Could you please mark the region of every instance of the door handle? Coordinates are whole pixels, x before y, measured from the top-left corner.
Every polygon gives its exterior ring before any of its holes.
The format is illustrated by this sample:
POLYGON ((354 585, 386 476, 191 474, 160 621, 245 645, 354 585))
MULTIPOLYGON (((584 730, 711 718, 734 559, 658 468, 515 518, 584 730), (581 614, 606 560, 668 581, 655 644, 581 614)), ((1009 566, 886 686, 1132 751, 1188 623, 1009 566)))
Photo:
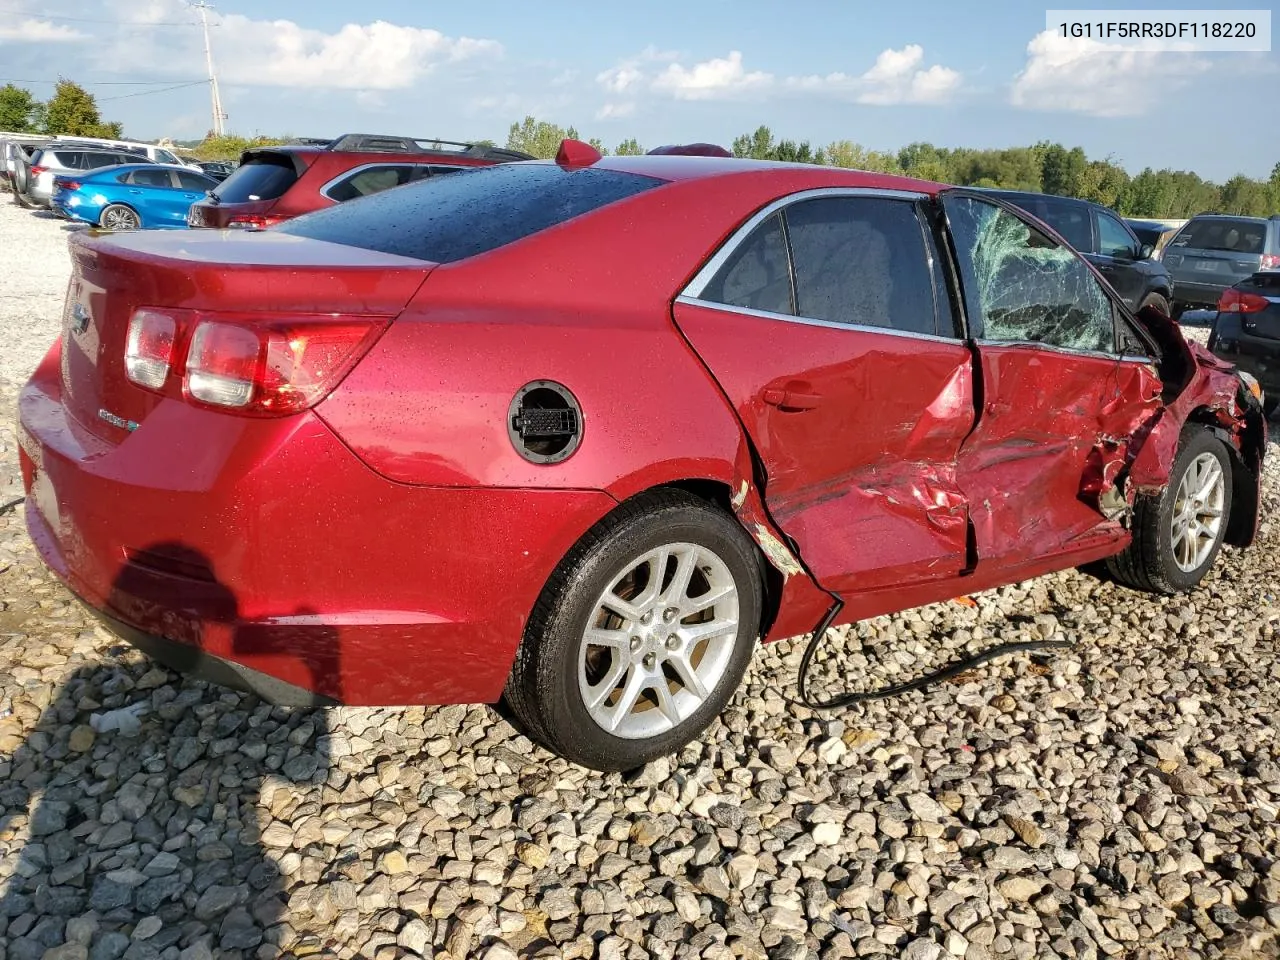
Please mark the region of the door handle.
POLYGON ((141 195, 142 191, 138 189, 129 189, 128 193, 136 195, 141 195))
POLYGON ((795 411, 812 409, 818 406, 821 401, 820 395, 779 388, 766 388, 762 393, 762 398, 765 403, 785 411, 795 411))

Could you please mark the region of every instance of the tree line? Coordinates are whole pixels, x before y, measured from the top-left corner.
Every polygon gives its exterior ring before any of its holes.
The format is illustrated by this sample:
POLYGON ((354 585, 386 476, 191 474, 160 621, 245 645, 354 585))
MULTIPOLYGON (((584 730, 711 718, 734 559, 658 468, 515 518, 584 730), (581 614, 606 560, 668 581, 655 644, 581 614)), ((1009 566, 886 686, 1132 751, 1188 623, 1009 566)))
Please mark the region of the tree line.
MULTIPOLYGON (((1256 216, 1280 213, 1280 161, 1266 181, 1238 175, 1219 185, 1193 172, 1147 168, 1132 177, 1114 157, 1090 159, 1082 148, 1043 141, 1031 146, 996 149, 948 148, 917 141, 894 152, 874 151, 848 139, 815 147, 807 140, 778 139, 767 125, 734 139, 731 148, 736 157, 819 164, 903 175, 957 185, 1006 188, 1077 197, 1099 202, 1129 217, 1185 218, 1207 211, 1256 216)), ((0 88, 0 130, 121 139, 122 124, 102 120, 95 97, 74 81, 60 78, 49 101, 38 101, 29 90, 10 83, 0 88)), ((542 158, 554 157, 563 138, 582 139, 578 130, 527 116, 509 127, 506 146, 542 158)), ((191 147, 199 159, 236 159, 248 148, 288 142, 288 137, 209 136, 191 147)), ((587 140, 604 154, 639 155, 646 150, 634 137, 622 141, 610 150, 599 138, 587 140)))
MULTIPOLYGON (((1090 159, 1082 148, 1043 141, 1031 146, 996 149, 946 148, 923 142, 912 143, 895 152, 872 151, 853 141, 843 140, 816 147, 809 142, 776 138, 769 126, 762 126, 735 139, 730 147, 735 157, 809 163, 903 175, 955 185, 1004 188, 1076 197, 1101 203, 1127 216, 1181 219, 1209 211, 1250 216, 1267 216, 1280 212, 1280 161, 1275 164, 1268 181, 1237 175, 1221 185, 1205 179, 1194 172, 1147 168, 1132 177, 1115 158, 1090 159)), ((510 126, 507 146, 545 159, 554 156, 562 138, 579 138, 577 130, 528 117, 510 126)), ((634 155, 646 152, 634 138, 625 140, 611 151, 597 138, 588 141, 603 153, 634 155)))

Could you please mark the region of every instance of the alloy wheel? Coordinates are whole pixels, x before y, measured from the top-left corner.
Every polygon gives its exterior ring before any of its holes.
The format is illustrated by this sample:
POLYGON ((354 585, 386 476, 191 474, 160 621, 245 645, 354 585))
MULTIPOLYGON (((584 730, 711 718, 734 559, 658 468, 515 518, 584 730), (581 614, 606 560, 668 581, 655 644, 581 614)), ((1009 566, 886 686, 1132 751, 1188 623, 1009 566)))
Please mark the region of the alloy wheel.
POLYGON ((578 689, 590 718, 605 732, 623 739, 644 739, 664 734, 690 718, 714 692, 730 666, 739 630, 739 589, 725 561, 705 547, 681 541, 652 549, 627 565, 597 599, 578 651, 578 689))
POLYGON ((1221 534, 1225 499, 1225 478, 1220 462, 1214 454, 1205 452, 1193 459, 1180 479, 1174 501, 1171 522, 1173 556, 1176 566, 1185 573, 1191 573, 1203 565, 1212 552, 1221 534))

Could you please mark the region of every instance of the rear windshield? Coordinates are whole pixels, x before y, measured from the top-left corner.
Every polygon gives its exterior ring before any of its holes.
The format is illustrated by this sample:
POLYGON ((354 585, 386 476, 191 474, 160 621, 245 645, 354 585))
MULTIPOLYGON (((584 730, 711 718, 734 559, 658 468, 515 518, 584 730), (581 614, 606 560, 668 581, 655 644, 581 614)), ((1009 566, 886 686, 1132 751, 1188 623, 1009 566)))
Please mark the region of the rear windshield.
POLYGON ((217 187, 213 194, 223 203, 274 200, 282 196, 298 180, 292 160, 284 155, 262 155, 253 158, 242 165, 217 187))
POLYGON ((1265 245, 1266 223, 1252 220, 1223 218, 1208 218, 1190 221, 1168 245, 1173 248, 1223 251, 1246 254, 1262 254, 1265 245))
POLYGON ((662 184, 662 180, 636 174, 588 168, 569 171, 555 164, 520 164, 491 165, 448 176, 431 178, 306 215, 272 228, 280 232, 438 263, 448 263, 487 252, 662 184))

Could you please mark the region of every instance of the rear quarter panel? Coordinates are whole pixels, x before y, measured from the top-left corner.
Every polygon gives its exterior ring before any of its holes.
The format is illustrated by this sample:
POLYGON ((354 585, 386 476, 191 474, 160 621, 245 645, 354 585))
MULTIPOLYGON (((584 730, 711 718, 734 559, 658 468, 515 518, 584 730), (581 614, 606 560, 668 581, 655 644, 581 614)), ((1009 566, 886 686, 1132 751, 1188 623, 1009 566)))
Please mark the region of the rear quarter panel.
POLYGON ((406 483, 604 489, 621 499, 655 484, 693 477, 732 482, 742 430, 719 389, 673 325, 670 306, 679 289, 735 226, 778 193, 778 178, 747 174, 708 181, 671 183, 479 257, 438 268, 374 349, 318 411, 364 460, 384 475, 406 483), (575 454, 560 464, 542 465, 524 461, 508 438, 506 419, 514 393, 533 380, 555 380, 571 390, 583 408, 583 441, 575 454))

